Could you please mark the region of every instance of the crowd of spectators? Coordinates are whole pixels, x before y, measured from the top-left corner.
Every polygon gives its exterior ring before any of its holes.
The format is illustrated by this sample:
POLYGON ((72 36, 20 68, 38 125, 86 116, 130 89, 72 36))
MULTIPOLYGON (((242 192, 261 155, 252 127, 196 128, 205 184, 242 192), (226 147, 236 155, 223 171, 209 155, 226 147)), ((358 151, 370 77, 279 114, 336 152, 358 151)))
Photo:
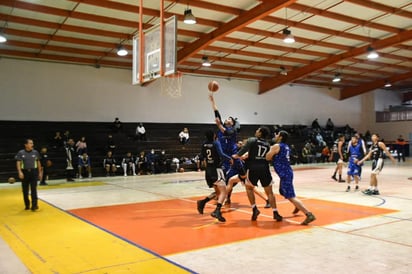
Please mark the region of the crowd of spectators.
MULTIPOLYGON (((197 170, 201 170, 198 154, 191 158, 185 157, 178 158, 166 154, 165 149, 159 149, 139 150, 135 153, 128 151, 122 155, 123 149, 118 146, 117 141, 124 148, 123 142, 127 136, 127 140, 142 141, 147 141, 147 132, 142 122, 138 123, 132 135, 127 135, 127 129, 117 116, 108 129, 106 134, 107 138, 105 147, 99 149, 95 147, 92 151, 92 158, 89 154, 89 148, 86 140, 86 136, 82 136, 78 139, 74 139, 69 130, 61 131, 56 131, 49 143, 49 147, 56 151, 62 150, 62 155, 65 155, 65 163, 66 177, 67 181, 73 181, 77 178, 81 179, 92 177, 92 165, 95 173, 110 176, 116 176, 121 175, 126 176, 147 175, 161 173, 177 172, 182 170, 182 167, 190 166, 190 169, 197 170)), ((190 143, 189 129, 185 127, 178 135, 178 143, 185 145, 190 143)), ((96 144, 91 144, 93 148, 96 144)), ((46 168, 43 172, 47 172, 46 168)))
MULTIPOLYGON (((356 130, 347 124, 342 127, 335 126, 331 118, 328 118, 324 127, 319 124, 318 118, 316 118, 312 121, 311 126, 296 125, 290 126, 287 128, 277 125, 273 127, 275 132, 282 130, 286 130, 295 138, 296 142, 291 144, 291 154, 290 156, 291 164, 310 163, 324 163, 331 162, 332 151, 336 146, 337 140, 339 135, 343 135, 347 143, 356 130)), ((360 134, 360 138, 364 139, 367 144, 371 142, 371 135, 368 130, 364 135, 360 134)))
MULTIPOLYGON (((92 149, 92 158, 89 154, 90 150, 85 136, 79 134, 79 138, 74 138, 69 130, 57 131, 51 137, 47 147, 55 153, 60 150, 59 157, 65 157, 66 181, 74 181, 74 179, 92 177, 92 164, 94 172, 99 175, 116 176, 132 176, 174 172, 178 172, 187 167, 191 170, 201 170, 201 162, 198 155, 179 157, 168 154, 163 148, 149 149, 140 149, 125 152, 121 141, 118 142, 123 148, 119 149, 115 139, 120 140, 126 136, 129 140, 147 141, 146 130, 140 121, 129 136, 124 135, 127 129, 117 117, 112 125, 108 126, 106 146, 96 149, 95 144, 91 143, 92 149)), ((336 142, 338 135, 344 135, 346 144, 355 131, 349 124, 342 127, 336 127, 330 117, 324 127, 320 125, 317 117, 310 126, 298 125, 292 125, 286 126, 274 125, 272 134, 280 130, 287 130, 290 134, 290 158, 291 164, 318 163, 332 162, 332 153, 336 148, 336 142)), ((189 127, 184 127, 178 134, 176 144, 182 144, 184 149, 190 142, 189 127)), ((405 161, 405 141, 400 135, 394 147, 398 152, 398 161, 405 161)), ((364 135, 360 134, 360 138, 368 145, 370 141, 371 134, 368 130, 364 135)), ((43 162, 45 176, 50 172, 51 166, 43 162)), ((45 159, 49 157, 46 148, 44 154, 45 159)), ((46 184, 45 179, 40 184, 46 184)), ((42 178, 47 179, 47 175, 42 178)))

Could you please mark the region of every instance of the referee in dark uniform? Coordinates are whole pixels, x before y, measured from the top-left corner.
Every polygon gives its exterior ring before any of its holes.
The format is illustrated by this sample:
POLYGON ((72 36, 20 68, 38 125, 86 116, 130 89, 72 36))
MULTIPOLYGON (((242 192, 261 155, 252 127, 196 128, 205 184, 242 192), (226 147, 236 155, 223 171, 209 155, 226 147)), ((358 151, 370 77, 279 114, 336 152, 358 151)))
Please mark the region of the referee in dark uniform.
POLYGON ((25 210, 30 210, 34 211, 38 209, 37 182, 38 179, 41 180, 41 170, 40 155, 38 151, 33 149, 34 144, 32 139, 26 139, 24 146, 25 148, 21 150, 17 153, 15 157, 18 176, 22 183, 22 189, 25 206, 25 210), (31 199, 31 208, 30 208, 29 189, 30 187, 31 199))

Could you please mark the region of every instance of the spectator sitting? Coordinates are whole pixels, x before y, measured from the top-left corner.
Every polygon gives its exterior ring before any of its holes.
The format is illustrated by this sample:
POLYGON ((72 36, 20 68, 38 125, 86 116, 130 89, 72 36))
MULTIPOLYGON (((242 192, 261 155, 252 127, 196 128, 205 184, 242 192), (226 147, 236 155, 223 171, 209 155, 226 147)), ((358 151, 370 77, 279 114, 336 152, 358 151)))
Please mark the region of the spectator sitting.
POLYGON ((165 152, 165 150, 162 150, 160 155, 157 158, 157 166, 160 173, 169 173, 171 169, 171 160, 167 159, 165 152))
POLYGON ((135 136, 135 140, 147 141, 145 140, 147 140, 146 135, 146 131, 144 125, 143 127, 143 123, 139 123, 136 129, 135 136))
POLYGON ((124 172, 124 176, 127 176, 127 174, 133 174, 134 177, 136 174, 136 169, 135 158, 133 157, 131 152, 127 152, 125 157, 122 160, 122 167, 124 172))
POLYGON ((312 144, 308 143, 303 147, 302 152, 302 156, 306 161, 306 163, 313 163, 314 161, 315 156, 311 145, 312 144))
POLYGON ((57 131, 55 134, 55 135, 52 140, 54 150, 55 149, 57 149, 63 147, 64 143, 63 138, 60 131, 57 131))
POLYGON ((197 171, 201 171, 201 166, 200 155, 198 154, 196 154, 194 158, 191 159, 192 163, 196 164, 197 171))
POLYGON ((325 129, 329 131, 333 131, 334 129, 334 124, 331 119, 332 118, 328 118, 325 128, 325 129))
POLYGON ((181 164, 188 165, 192 164, 191 158, 190 160, 188 157, 181 157, 180 162, 181 164))
POLYGON ((122 122, 118 119, 120 118, 116 117, 113 123, 112 128, 113 132, 115 132, 116 133, 121 131, 122 129, 122 122))
POLYGON ((329 162, 329 159, 331 155, 331 152, 328 146, 326 145, 325 145, 322 150, 321 153, 321 159, 320 159, 322 163, 329 162))
POLYGON ((110 175, 114 176, 117 170, 116 161, 113 155, 112 151, 108 151, 106 156, 103 161, 103 166, 106 171, 106 176, 110 176, 110 175))
POLYGON ((184 128, 179 134, 179 140, 182 145, 184 145, 188 143, 189 141, 189 132, 188 128, 184 128))
POLYGON ((70 136, 70 131, 68 130, 66 130, 63 135, 63 141, 64 145, 70 140, 68 139, 72 139, 70 136))
POLYGON ((180 167, 180 160, 178 158, 174 157, 172 160, 172 163, 176 165, 176 172, 178 172, 180 167))
POLYGON ((91 164, 90 158, 86 152, 85 152, 81 155, 79 155, 78 163, 78 167, 79 179, 81 179, 83 178, 83 174, 86 175, 87 173, 88 178, 90 178, 92 177, 91 164))
POLYGON ((290 158, 291 156, 290 160, 292 165, 297 164, 301 164, 299 155, 296 150, 296 147, 292 144, 290 148, 290 158))
POLYGON ((137 167, 137 171, 139 175, 146 174, 147 170, 147 159, 146 155, 144 151, 141 151, 136 161, 137 167))
POLYGON ((318 118, 314 119, 316 120, 313 120, 312 124, 312 128, 313 130, 317 129, 320 130, 321 128, 318 122, 318 118))
POLYGON ((318 132, 316 136, 317 145, 323 147, 325 145, 327 144, 324 142, 322 134, 319 132, 318 132))
POLYGON ((152 148, 149 154, 147 154, 147 163, 148 173, 151 174, 155 174, 156 166, 156 160, 157 156, 156 156, 154 148, 153 150, 152 148))
POLYGON ((82 136, 78 142, 77 142, 75 146, 76 146, 76 150, 79 156, 80 155, 84 155, 82 154, 87 153, 87 148, 86 137, 82 136))
POLYGON ((112 151, 112 153, 115 151, 116 147, 112 134, 108 134, 107 145, 107 151, 112 151))

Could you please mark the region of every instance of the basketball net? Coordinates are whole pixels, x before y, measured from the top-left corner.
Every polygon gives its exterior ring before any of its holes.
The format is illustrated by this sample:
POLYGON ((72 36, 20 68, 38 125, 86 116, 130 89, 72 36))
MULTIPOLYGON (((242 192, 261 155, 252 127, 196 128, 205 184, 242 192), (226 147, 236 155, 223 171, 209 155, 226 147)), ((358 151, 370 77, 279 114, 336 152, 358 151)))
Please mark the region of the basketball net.
POLYGON ((181 97, 182 93, 181 92, 182 87, 183 73, 182 73, 178 71, 178 72, 165 76, 161 78, 161 93, 165 95, 169 95, 170 97, 175 98, 181 97))

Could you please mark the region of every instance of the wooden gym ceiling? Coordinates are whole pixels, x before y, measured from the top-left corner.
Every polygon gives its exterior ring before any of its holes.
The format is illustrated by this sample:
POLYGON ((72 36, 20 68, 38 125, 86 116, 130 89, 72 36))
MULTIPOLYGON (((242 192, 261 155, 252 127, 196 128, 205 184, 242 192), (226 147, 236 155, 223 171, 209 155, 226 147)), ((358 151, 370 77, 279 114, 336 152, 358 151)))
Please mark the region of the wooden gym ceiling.
MULTIPOLYGON (((384 86, 387 81, 393 85, 388 90, 404 92, 412 90, 412 0, 406 0, 248 0, 164 0, 166 18, 176 14, 178 18, 178 70, 186 74, 203 75, 220 78, 253 80, 259 82, 259 94, 286 84, 316 86, 341 90, 341 99, 352 97, 384 86), (197 24, 191 25, 183 23, 183 13, 188 6, 197 20, 197 24), (297 41, 292 44, 284 44, 282 32, 287 26, 297 41), (380 55, 379 59, 367 60, 366 55, 368 46, 372 46, 380 55), (202 56, 208 56, 213 66, 203 68, 201 61, 202 56), (341 75, 342 81, 333 84, 331 80, 337 72, 341 75), (287 75, 281 74, 281 66, 286 69, 287 75)), ((0 30, 9 40, 5 43, 0 44, 0 57, 89 65, 99 67, 132 68, 132 54, 123 57, 117 56, 116 50, 120 43, 132 53, 132 37, 138 33, 139 23, 139 0, 0 0, 0 30)), ((144 0, 143 24, 145 29, 159 23, 160 0, 144 0)))

